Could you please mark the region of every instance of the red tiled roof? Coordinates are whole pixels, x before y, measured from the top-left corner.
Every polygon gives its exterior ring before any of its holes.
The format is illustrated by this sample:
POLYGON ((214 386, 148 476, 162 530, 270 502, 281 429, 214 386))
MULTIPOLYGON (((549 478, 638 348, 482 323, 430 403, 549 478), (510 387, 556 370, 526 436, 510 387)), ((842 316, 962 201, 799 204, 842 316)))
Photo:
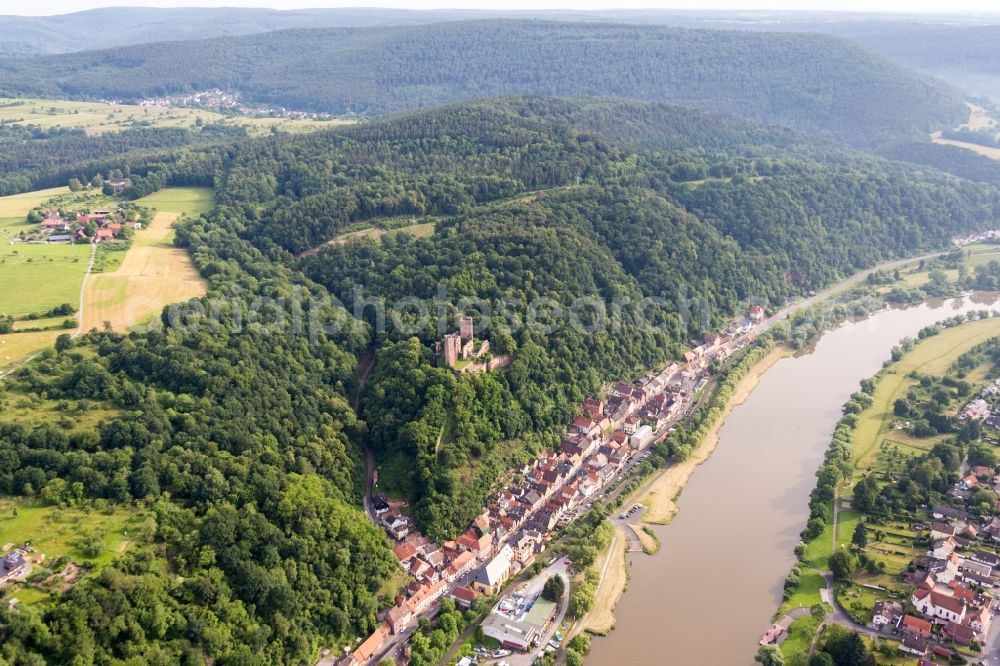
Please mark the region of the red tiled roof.
POLYGON ((905 615, 902 621, 902 625, 908 628, 915 630, 930 633, 932 626, 930 622, 920 619, 910 615, 905 615))
POLYGON ((451 593, 452 597, 471 603, 480 596, 478 592, 470 588, 464 586, 455 588, 451 593))
POLYGON ((355 663, 363 664, 373 657, 386 638, 391 632, 388 623, 383 622, 369 637, 356 648, 352 654, 353 659, 355 663))
POLYGON ((934 606, 938 606, 955 613, 960 613, 964 610, 965 604, 958 598, 935 592, 931 592, 931 601, 934 606))

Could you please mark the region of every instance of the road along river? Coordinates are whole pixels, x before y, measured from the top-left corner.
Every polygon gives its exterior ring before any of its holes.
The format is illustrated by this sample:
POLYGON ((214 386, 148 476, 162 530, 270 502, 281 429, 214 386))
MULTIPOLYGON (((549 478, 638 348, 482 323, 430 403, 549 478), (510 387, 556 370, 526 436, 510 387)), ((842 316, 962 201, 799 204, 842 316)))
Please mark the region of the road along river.
POLYGON ((876 372, 902 337, 914 336, 923 327, 955 315, 995 307, 996 294, 977 294, 960 298, 883 311, 863 321, 848 323, 824 335, 810 352, 781 359, 765 372, 747 400, 733 409, 719 431, 719 443, 713 454, 693 475, 678 501, 679 512, 669 525, 654 527, 663 547, 654 557, 630 553, 632 569, 628 588, 615 611, 616 627, 607 637, 594 638, 587 666, 616 666, 624 664, 751 666, 759 639, 780 603, 783 579, 796 560, 793 551, 808 516, 808 496, 843 403, 859 386, 860 380, 876 372))

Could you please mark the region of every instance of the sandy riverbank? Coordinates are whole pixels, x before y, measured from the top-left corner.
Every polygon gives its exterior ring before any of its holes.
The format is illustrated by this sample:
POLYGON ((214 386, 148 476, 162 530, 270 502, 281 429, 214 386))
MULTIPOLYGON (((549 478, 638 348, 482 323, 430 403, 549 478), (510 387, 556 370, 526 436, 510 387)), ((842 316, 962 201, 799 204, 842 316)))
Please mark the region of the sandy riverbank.
POLYGON ((738 383, 722 414, 699 445, 686 460, 663 470, 632 495, 648 508, 641 518, 645 523, 668 524, 677 511, 675 500, 699 465, 709 458, 719 442, 718 434, 730 411, 745 401, 757 385, 762 375, 780 359, 789 356, 793 353, 790 349, 777 346, 761 359, 738 383))
POLYGON ((601 580, 596 593, 595 603, 585 619, 584 630, 591 633, 602 635, 609 633, 614 627, 615 621, 613 611, 626 588, 628 581, 628 571, 626 561, 626 551, 628 544, 627 536, 622 527, 615 525, 615 534, 604 559, 599 561, 601 580))
MULTIPOLYGON (((762 375, 779 360, 792 354, 792 350, 782 347, 776 347, 754 366, 738 383, 721 416, 698 447, 687 460, 662 471, 634 493, 647 508, 642 518, 643 522, 663 524, 668 523, 677 510, 674 500, 689 480, 697 467, 711 455, 718 443, 718 433, 729 412, 747 399, 757 385, 762 375)), ((614 609, 625 590, 629 577, 626 554, 628 536, 620 525, 616 525, 614 538, 600 564, 601 581, 598 588, 594 605, 584 622, 583 629, 591 633, 605 635, 615 627, 614 609)), ((639 542, 654 551, 659 547, 649 534, 645 533, 640 525, 629 525, 639 542)))
POLYGON ((650 533, 646 532, 642 525, 631 523, 627 526, 631 529, 643 550, 647 554, 654 554, 659 548, 659 544, 650 533))

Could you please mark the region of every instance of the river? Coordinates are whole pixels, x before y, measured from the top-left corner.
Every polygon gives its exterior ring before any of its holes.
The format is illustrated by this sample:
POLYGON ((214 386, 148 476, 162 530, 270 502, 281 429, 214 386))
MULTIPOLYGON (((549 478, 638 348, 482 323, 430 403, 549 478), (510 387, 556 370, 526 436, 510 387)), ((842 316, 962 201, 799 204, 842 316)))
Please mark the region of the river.
POLYGON ((808 497, 842 405, 862 380, 876 372, 902 337, 914 336, 920 328, 957 314, 992 307, 996 296, 979 295, 883 311, 863 321, 848 323, 824 335, 810 352, 780 360, 764 374, 746 402, 734 408, 720 430, 720 440, 712 456, 694 474, 678 501, 679 511, 670 525, 655 528, 663 547, 652 557, 630 552, 631 580, 615 612, 616 628, 606 637, 594 638, 587 665, 660 664, 727 666, 751 666, 759 639, 780 603, 784 577, 795 562, 793 550, 808 517, 808 497))

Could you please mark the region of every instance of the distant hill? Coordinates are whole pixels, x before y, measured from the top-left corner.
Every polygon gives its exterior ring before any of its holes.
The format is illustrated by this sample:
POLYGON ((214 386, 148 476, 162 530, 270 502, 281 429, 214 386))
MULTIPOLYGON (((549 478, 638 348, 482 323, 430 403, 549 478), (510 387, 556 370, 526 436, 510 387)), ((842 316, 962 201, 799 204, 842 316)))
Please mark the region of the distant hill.
MULTIPOLYGON (((252 8, 164 8, 120 7, 90 10, 55 16, 0 16, 0 55, 48 55, 163 41, 175 41, 259 33, 292 28, 367 27, 382 25, 415 24, 446 20, 453 17, 451 12, 425 12, 385 9, 315 9, 282 11, 252 8)), ((456 17, 468 17, 468 11, 456 17)))
POLYGON ((831 12, 654 10, 573 11, 569 10, 510 11, 480 10, 433 10, 423 11, 371 8, 277 10, 249 8, 153 8, 121 7, 42 17, 0 16, 0 55, 32 56, 73 52, 154 42, 245 35, 288 29, 392 26, 493 18, 554 20, 580 22, 612 22, 728 30, 810 32, 836 35, 862 43, 908 67, 942 78, 971 93, 1000 99, 1000 14, 888 14, 831 12))
POLYGON ((524 94, 556 96, 609 96, 678 103, 814 132, 863 145, 954 124, 968 117, 957 91, 905 69, 857 45, 830 36, 698 30, 616 24, 489 20, 399 27, 292 30, 246 36, 149 44, 65 55, 0 59, 0 94, 131 99, 215 87, 238 89, 248 100, 337 113, 380 114, 481 96, 524 94))

